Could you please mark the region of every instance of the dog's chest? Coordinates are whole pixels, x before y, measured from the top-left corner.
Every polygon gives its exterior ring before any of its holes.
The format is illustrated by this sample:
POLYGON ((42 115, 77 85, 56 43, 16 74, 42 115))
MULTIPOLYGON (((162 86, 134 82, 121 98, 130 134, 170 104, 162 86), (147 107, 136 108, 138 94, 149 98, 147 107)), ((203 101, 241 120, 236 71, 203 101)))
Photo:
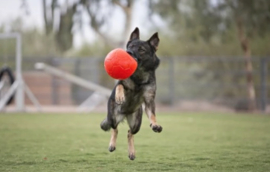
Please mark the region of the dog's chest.
POLYGON ((134 83, 136 85, 140 85, 148 83, 150 78, 150 73, 145 71, 142 69, 137 69, 135 73, 128 79, 131 79, 134 83))
POLYGON ((144 93, 142 89, 137 89, 139 88, 132 90, 127 89, 126 91, 125 89, 125 94, 126 100, 125 104, 126 106, 124 107, 130 108, 134 108, 138 107, 143 103, 144 97, 143 98, 144 93))
POLYGON ((124 86, 125 88, 124 92, 125 96, 125 101, 121 106, 120 110, 122 114, 131 114, 138 110, 143 102, 144 100, 144 94, 143 89, 142 89, 137 86, 131 85, 130 84, 128 89, 126 85, 124 86), (129 88, 133 88, 134 89, 129 89, 129 88))

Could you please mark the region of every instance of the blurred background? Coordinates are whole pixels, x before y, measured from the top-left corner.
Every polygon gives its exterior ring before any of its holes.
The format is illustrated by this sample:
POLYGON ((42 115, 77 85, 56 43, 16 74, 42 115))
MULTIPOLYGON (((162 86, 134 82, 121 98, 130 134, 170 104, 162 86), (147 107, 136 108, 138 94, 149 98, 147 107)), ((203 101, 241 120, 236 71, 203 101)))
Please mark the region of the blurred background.
MULTIPOLYGON (((35 69, 35 63, 41 62, 90 82, 111 90, 116 82, 106 74, 103 65, 104 58, 109 51, 117 47, 124 48, 131 32, 136 27, 140 27, 141 40, 147 40, 154 32, 158 32, 161 41, 157 53, 162 62, 157 70, 157 95, 156 100, 158 108, 168 110, 243 111, 261 111, 269 114, 270 110, 268 98, 270 94, 269 88, 270 30, 270 0, 173 0, 169 1, 155 0, 41 0, 0 0, 0 32, 3 36, 0 40, 0 68, 9 67, 16 79, 16 58, 18 52, 16 39, 7 37, 11 33, 17 32, 21 37, 22 76, 23 80, 41 106, 43 111, 68 111, 75 110, 83 104, 84 107, 95 106, 91 109, 106 111, 106 99, 103 95, 95 96, 96 90, 86 88, 52 73, 35 69)), ((11 87, 9 74, 4 74, 1 78, 2 87, 0 96, 1 100, 11 87)), ((27 95, 25 95, 25 108, 31 111, 32 104, 27 95)), ((14 108, 14 102, 9 106, 3 107, 2 112, 14 108)))

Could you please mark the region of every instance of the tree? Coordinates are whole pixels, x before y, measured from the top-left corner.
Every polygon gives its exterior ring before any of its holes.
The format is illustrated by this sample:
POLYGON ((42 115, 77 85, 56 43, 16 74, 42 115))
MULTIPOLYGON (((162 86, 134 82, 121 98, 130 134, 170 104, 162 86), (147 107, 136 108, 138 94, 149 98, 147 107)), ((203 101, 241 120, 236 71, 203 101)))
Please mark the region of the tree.
POLYGON ((64 4, 60 4, 58 0, 53 0, 48 3, 47 0, 43 0, 43 16, 45 27, 46 36, 51 34, 54 35, 55 39, 58 44, 59 49, 63 52, 71 48, 73 43, 73 35, 72 30, 75 22, 73 19, 76 14, 76 8, 78 4, 78 2, 74 2, 70 4, 67 2, 64 4), (58 14, 57 12, 58 16, 55 16, 57 11, 61 11, 58 14))
POLYGON ((253 69, 252 61, 251 60, 251 56, 250 39, 255 36, 263 36, 270 28, 270 18, 269 14, 270 8, 270 2, 267 0, 229 0, 225 1, 219 0, 214 7, 214 15, 223 20, 228 21, 237 29, 237 36, 242 49, 244 54, 246 75, 247 86, 247 90, 249 102, 249 110, 256 110, 256 97, 254 85, 254 80, 252 75, 253 69), (223 13, 225 15, 219 15, 223 13))
POLYGON ((95 32, 103 41, 103 42, 111 47, 124 46, 124 43, 128 37, 129 32, 130 30, 132 18, 132 9, 134 2, 134 0, 111 0, 107 1, 93 0, 80 0, 80 2, 84 7, 90 19, 90 23, 89 24, 90 26, 95 32), (112 39, 110 37, 108 33, 108 31, 104 32, 102 31, 102 27, 106 26, 104 25, 109 25, 111 19, 110 16, 114 10, 118 9, 117 8, 121 10, 123 13, 125 17, 124 27, 122 37, 120 41, 116 42, 112 39), (108 7, 103 10, 100 9, 105 6, 108 7))
POLYGON ((159 0, 157 1, 150 1, 149 5, 152 13, 157 14, 168 22, 177 33, 187 34, 191 32, 190 39, 194 41, 198 39, 203 38, 205 42, 209 42, 213 37, 217 37, 222 40, 226 38, 224 33, 228 30, 233 30, 234 27, 236 31, 235 36, 239 39, 239 43, 244 55, 247 87, 247 93, 249 101, 249 110, 255 110, 256 106, 255 98, 256 98, 252 73, 253 69, 251 58, 250 40, 255 37, 260 37, 269 34, 270 24, 270 18, 269 14, 270 8, 270 1, 266 0, 218 0, 214 1, 210 0, 190 0, 164 1, 159 0), (179 32, 179 28, 181 28, 181 32, 179 32))
MULTIPOLYGON (((44 24, 46 35, 53 34, 57 42, 60 49, 64 52, 72 47, 73 39, 73 30, 75 25, 77 24, 81 27, 83 24, 83 14, 88 14, 90 20, 88 25, 101 39, 105 44, 113 48, 120 46, 124 47, 124 43, 128 37, 129 32, 131 28, 132 16, 132 8, 134 4, 134 0, 111 0, 107 1, 97 0, 79 0, 70 2, 66 0, 63 4, 58 0, 42 0, 43 8, 43 14, 44 24), (110 37, 109 31, 104 31, 104 26, 109 27, 111 20, 111 14, 117 9, 123 12, 125 18, 124 21, 124 25, 120 40, 117 41, 110 37)), ((25 0, 23 1, 25 4, 25 0)))

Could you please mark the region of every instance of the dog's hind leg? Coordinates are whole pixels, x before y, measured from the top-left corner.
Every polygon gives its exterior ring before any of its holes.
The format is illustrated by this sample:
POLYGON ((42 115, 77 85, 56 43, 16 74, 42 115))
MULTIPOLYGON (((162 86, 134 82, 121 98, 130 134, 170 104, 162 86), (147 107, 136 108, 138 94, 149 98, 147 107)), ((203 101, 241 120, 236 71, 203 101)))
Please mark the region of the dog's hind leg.
POLYGON ((115 106, 113 101, 110 97, 107 104, 107 117, 102 121, 100 125, 101 129, 105 131, 109 131, 112 128, 113 124, 113 119, 115 106))
POLYGON ((112 152, 116 149, 116 141, 117 139, 118 131, 117 127, 120 122, 124 120, 123 119, 126 117, 124 115, 118 114, 114 116, 113 116, 112 120, 112 124, 111 126, 112 128, 111 133, 111 137, 109 145, 109 151, 112 152))
POLYGON ((135 155, 134 140, 134 136, 129 129, 128 133, 128 137, 127 135, 128 139, 128 149, 129 155, 128 156, 130 160, 134 160, 135 159, 135 155))
POLYGON ((109 131, 111 128, 111 124, 106 117, 101 123, 100 125, 101 129, 105 131, 109 131))
POLYGON ((109 145, 109 151, 112 152, 116 149, 116 142, 118 133, 118 129, 116 128, 117 129, 112 129, 111 133, 111 137, 109 145))
POLYGON ((127 121, 129 125, 130 130, 128 132, 128 137, 127 135, 128 141, 128 151, 129 155, 128 155, 130 160, 134 160, 135 159, 135 155, 134 140, 134 136, 140 129, 141 124, 142 120, 142 107, 140 107, 137 112, 133 113, 134 114, 127 115, 127 121))

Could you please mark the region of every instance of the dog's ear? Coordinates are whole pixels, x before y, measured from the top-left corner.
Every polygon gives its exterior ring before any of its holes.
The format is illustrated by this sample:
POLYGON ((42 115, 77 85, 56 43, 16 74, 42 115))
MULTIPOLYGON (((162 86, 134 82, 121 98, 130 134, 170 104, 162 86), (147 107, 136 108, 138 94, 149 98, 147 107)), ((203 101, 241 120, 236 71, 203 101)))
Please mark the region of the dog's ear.
POLYGON ((159 43, 159 39, 157 31, 156 33, 152 35, 152 37, 148 40, 149 44, 153 46, 155 49, 155 51, 157 51, 159 43))
POLYGON ((139 29, 136 27, 134 31, 131 33, 129 41, 136 39, 140 39, 140 36, 139 29))

